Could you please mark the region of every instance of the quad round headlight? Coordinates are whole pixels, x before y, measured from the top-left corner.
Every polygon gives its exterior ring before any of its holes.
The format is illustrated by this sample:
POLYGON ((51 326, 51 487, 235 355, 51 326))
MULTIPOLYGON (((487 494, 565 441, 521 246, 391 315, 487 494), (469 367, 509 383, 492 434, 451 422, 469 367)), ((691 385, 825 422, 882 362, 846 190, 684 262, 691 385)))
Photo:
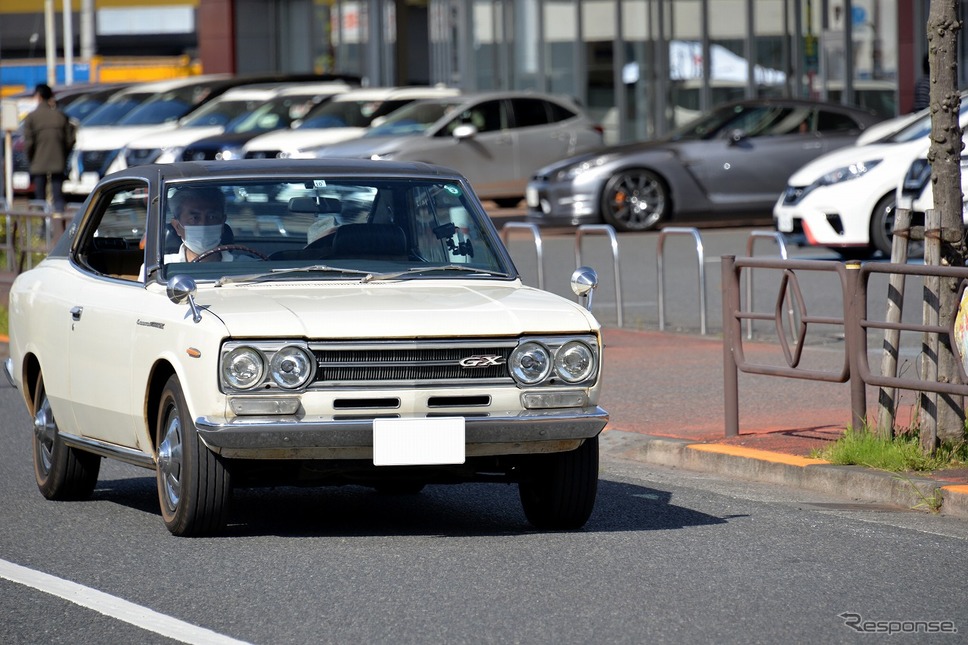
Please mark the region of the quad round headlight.
POLYGON ((280 388, 291 389, 298 388, 306 384, 313 375, 315 366, 313 357, 303 348, 296 346, 287 346, 274 353, 270 361, 269 370, 270 377, 280 388))
POLYGON ((262 381, 266 368, 264 359, 261 353, 253 348, 244 346, 233 349, 224 356, 222 363, 222 377, 227 385, 235 389, 243 390, 255 387, 262 381))
POLYGON ((546 379, 552 369, 552 361, 548 348, 536 342, 525 342, 515 348, 509 359, 509 363, 511 374, 518 382, 529 385, 538 383, 546 379))
POLYGON ((554 366, 557 376, 569 383, 578 383, 590 377, 595 368, 594 354, 589 346, 579 341, 571 341, 559 348, 555 355, 554 366))

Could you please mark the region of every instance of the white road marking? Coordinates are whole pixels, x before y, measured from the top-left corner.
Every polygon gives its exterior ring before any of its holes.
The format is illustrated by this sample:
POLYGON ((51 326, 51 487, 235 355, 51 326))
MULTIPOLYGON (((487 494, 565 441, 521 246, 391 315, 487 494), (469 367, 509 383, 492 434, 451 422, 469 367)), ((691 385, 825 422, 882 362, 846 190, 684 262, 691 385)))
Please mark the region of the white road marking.
POLYGON ((0 559, 0 577, 60 598, 138 627, 184 643, 203 645, 248 645, 244 642, 169 616, 88 587, 0 559))

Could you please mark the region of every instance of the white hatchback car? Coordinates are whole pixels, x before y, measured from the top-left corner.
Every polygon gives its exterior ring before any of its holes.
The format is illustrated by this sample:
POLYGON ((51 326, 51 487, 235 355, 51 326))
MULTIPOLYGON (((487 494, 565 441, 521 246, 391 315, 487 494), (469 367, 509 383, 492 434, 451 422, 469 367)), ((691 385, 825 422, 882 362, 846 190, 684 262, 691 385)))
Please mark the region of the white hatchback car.
MULTIPOLYGON (((466 179, 451 170, 423 164, 352 160, 275 160, 156 164, 127 169, 103 179, 51 254, 37 267, 18 276, 9 292, 10 353, 5 372, 22 394, 31 418, 35 480, 48 499, 80 499, 93 494, 103 456, 153 470, 163 519, 173 535, 217 533, 225 526, 233 486, 357 484, 392 493, 418 493, 427 483, 500 482, 517 484, 525 518, 538 528, 575 529, 585 524, 594 507, 598 478, 598 437, 609 417, 600 406, 603 346, 600 325, 584 305, 523 284, 499 235, 466 179)), ((578 269, 571 282, 577 295, 588 295, 596 280, 591 269, 578 269)))
MULTIPOLYGON (((923 155, 928 146, 931 126, 930 115, 926 114, 898 132, 872 144, 847 147, 822 156, 802 167, 790 177, 787 188, 775 204, 773 213, 776 230, 784 234, 791 243, 832 248, 846 256, 866 255, 877 251, 890 255, 898 184, 915 159, 923 155)), ((962 103, 960 121, 963 128, 968 122, 968 104, 962 103)))

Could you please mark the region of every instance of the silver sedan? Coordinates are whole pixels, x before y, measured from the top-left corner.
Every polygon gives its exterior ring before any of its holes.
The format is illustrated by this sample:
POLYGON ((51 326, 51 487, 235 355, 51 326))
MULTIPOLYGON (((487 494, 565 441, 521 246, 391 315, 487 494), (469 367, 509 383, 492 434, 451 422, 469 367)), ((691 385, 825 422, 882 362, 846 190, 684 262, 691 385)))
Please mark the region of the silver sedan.
POLYGON ((778 195, 782 192, 790 175, 804 164, 823 153, 852 144, 860 132, 882 118, 871 112, 841 105, 794 99, 758 99, 724 104, 663 139, 611 147, 563 160, 540 169, 527 185, 528 221, 541 225, 576 225, 605 222, 622 231, 646 231, 669 219, 733 216, 769 219, 778 195))

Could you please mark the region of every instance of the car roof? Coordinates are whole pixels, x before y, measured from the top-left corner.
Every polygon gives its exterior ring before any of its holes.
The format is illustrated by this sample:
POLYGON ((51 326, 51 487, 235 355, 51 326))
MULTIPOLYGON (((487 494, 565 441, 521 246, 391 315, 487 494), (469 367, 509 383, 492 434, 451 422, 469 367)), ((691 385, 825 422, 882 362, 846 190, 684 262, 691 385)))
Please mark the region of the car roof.
POLYGON ((335 101, 384 100, 412 98, 416 99, 453 96, 460 94, 460 90, 456 88, 432 86, 415 87, 380 87, 353 89, 333 99, 335 101))
POLYGON ((162 181, 223 178, 234 179, 262 179, 322 175, 357 176, 361 178, 396 177, 417 177, 456 180, 463 179, 462 175, 450 169, 420 162, 401 162, 386 160, 352 159, 242 159, 230 161, 191 161, 162 164, 152 164, 136 166, 112 174, 104 179, 143 178, 159 177, 162 181))
POLYGON ((861 107, 826 101, 803 98, 766 97, 766 98, 745 99, 724 103, 713 107, 708 113, 731 108, 737 106, 785 106, 804 107, 821 109, 848 114, 854 117, 863 125, 870 125, 884 120, 884 117, 869 109, 861 107))

